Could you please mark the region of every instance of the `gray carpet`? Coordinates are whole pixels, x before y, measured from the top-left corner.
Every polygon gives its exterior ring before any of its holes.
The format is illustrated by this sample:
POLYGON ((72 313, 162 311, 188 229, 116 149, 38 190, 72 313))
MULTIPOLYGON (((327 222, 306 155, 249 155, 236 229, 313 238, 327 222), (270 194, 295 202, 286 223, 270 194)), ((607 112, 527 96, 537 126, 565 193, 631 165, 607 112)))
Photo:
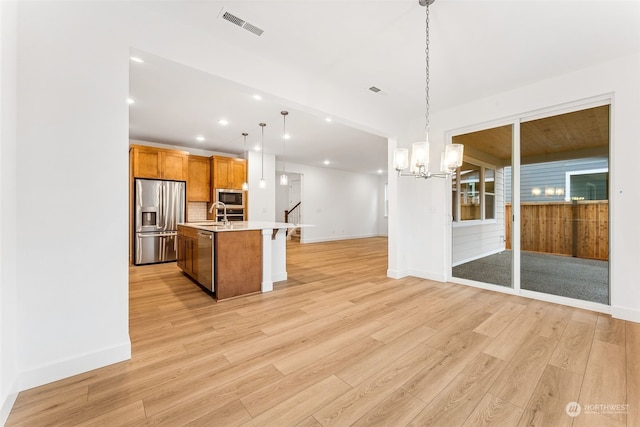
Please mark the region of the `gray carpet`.
MULTIPOLYGON (((521 288, 534 291, 605 304, 609 304, 608 262, 604 261, 585 259, 531 252, 521 252, 521 288)), ((453 268, 453 276, 471 280, 511 287, 511 250, 503 252, 463 264, 453 268)))

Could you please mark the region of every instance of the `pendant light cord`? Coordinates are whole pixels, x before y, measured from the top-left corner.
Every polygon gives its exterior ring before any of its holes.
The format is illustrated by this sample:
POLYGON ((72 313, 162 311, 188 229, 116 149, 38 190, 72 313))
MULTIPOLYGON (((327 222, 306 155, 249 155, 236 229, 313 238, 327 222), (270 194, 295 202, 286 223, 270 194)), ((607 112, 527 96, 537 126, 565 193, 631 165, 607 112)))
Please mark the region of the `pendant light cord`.
POLYGON ((264 123, 260 123, 261 129, 261 180, 264 181, 264 127, 267 125, 264 123))
POLYGON ((242 135, 244 138, 244 147, 243 145, 244 153, 243 152, 245 161, 246 160, 248 159, 248 155, 246 143, 246 138, 248 135, 248 133, 244 132, 246 133, 242 133, 242 135))
POLYGON ((288 113, 288 112, 284 111, 280 113, 283 115, 283 173, 286 173, 286 117, 288 113))

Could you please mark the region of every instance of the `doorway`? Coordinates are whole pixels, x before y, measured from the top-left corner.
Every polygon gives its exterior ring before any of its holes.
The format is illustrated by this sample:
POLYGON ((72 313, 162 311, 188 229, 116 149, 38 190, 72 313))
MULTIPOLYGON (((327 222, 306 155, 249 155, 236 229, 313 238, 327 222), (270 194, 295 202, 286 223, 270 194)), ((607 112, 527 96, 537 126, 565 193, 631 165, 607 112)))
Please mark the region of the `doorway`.
MULTIPOLYGON (((302 223, 302 174, 287 172, 288 180, 288 185, 278 185, 276 189, 276 222, 286 222, 296 224, 302 223)), ((290 228, 287 233, 288 240, 300 242, 302 234, 302 228, 290 228)), ((277 171, 275 176, 280 176, 283 172, 277 171)))
POLYGON ((454 136, 452 142, 465 144, 465 161, 453 181, 452 277, 460 279, 509 287, 520 293, 531 292, 609 305, 609 127, 610 105, 606 103, 561 114, 518 120, 510 125, 454 136), (469 203, 476 204, 473 214, 464 210, 469 203))

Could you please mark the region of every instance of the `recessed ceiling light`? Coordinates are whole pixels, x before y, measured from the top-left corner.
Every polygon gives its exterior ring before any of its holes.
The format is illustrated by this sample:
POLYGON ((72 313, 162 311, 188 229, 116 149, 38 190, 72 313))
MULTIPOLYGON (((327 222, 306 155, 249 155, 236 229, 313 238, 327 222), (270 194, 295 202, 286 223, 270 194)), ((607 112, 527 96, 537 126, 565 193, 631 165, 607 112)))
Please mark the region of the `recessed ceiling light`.
POLYGON ((383 172, 383 170, 382 169, 378 169, 377 173, 378 171, 378 174, 382 174, 383 172))
POLYGON ((257 94, 254 94, 253 97, 255 100, 262 100, 262 99, 261 95, 257 94))
POLYGON ((330 117, 328 117, 324 120, 327 122, 332 122, 332 118, 330 117))
POLYGON ((135 56, 131 56, 130 59, 135 62, 142 63, 144 63, 144 60, 140 58, 135 56))
POLYGON ((127 101, 128 104, 134 104, 135 102, 135 100, 131 98, 128 98, 127 101))
POLYGON ((225 119, 221 119, 217 122, 221 125, 224 126, 228 125, 229 121, 225 119))
POLYGON ((329 165, 330 163, 330 161, 328 160, 324 160, 324 165, 329 165))
POLYGON ((260 145, 256 145, 254 148, 254 151, 260 151, 261 148, 260 145))
POLYGON ((205 136, 200 135, 196 136, 196 140, 200 142, 202 142, 206 139, 203 137, 205 136))
POLYGON ((284 139, 289 140, 290 138, 290 134, 285 134, 283 137, 284 139))

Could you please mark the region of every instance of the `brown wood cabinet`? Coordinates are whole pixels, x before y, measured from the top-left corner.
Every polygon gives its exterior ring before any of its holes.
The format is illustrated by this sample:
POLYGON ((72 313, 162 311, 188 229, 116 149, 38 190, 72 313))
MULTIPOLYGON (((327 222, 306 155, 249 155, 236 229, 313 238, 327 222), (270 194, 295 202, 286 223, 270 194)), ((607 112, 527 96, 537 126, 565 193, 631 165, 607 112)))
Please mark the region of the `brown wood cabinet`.
POLYGON ((178 225, 177 244, 177 266, 190 276, 196 278, 197 272, 198 247, 197 240, 197 230, 193 228, 178 225))
POLYGON ((213 232, 213 254, 209 253, 208 263, 213 262, 213 277, 207 279, 208 283, 204 283, 201 276, 203 265, 199 264, 199 255, 207 256, 199 244, 198 229, 184 225, 179 225, 177 240, 177 265, 186 274, 207 289, 214 288, 216 300, 221 300, 254 293, 261 292, 262 280, 262 230, 231 231, 213 232))
POLYGON ((130 147, 130 154, 132 158, 132 169, 133 177, 138 178, 145 178, 175 180, 187 181, 188 177, 188 152, 185 151, 171 150, 154 147, 134 145, 130 147))
POLYGON ((187 181, 187 202, 210 202, 212 193, 210 184, 211 180, 210 172, 211 162, 208 157, 190 155, 188 159, 188 175, 189 177, 187 181))
POLYGON ((226 232, 220 232, 214 233, 215 245, 215 287, 216 299, 221 300, 253 293, 261 292, 262 272, 262 237, 261 230, 248 230, 250 231, 226 232))
POLYGON ((247 161, 244 159, 233 158, 218 156, 212 156, 211 165, 212 189, 242 189, 242 184, 246 182, 247 170, 247 161))

